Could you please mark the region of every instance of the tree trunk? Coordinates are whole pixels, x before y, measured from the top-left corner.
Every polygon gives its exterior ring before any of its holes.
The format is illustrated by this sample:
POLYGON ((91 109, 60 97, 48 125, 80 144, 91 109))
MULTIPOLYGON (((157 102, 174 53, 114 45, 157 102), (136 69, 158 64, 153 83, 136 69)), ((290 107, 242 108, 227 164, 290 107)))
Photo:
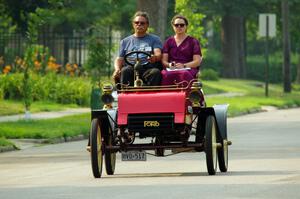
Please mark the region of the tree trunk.
POLYGON ((289 22, 288 17, 289 13, 288 0, 282 0, 282 11, 281 9, 283 19, 282 20, 283 43, 283 82, 284 92, 288 93, 291 92, 291 83, 290 64, 290 46, 289 27, 289 22))
POLYGON ((145 11, 149 14, 150 22, 150 27, 154 29, 154 34, 158 35, 161 39, 163 42, 165 39, 166 26, 167 12, 168 4, 168 0, 137 0, 137 10, 144 11, 145 11))
POLYGON ((246 46, 245 37, 245 21, 244 17, 240 17, 225 15, 222 19, 222 28, 221 37, 222 43, 223 65, 224 69, 223 70, 223 76, 229 78, 240 78, 245 77, 246 73, 246 53, 245 44, 246 46))
POLYGON ((300 84, 300 52, 298 55, 298 61, 297 70, 296 83, 299 84, 300 84))

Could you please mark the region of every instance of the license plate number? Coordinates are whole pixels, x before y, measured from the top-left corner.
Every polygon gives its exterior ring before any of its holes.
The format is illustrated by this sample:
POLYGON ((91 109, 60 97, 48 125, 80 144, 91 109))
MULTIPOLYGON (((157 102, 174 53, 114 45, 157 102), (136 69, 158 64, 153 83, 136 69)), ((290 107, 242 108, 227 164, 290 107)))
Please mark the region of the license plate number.
POLYGON ((146 161, 146 152, 144 151, 129 151, 125 152, 122 152, 122 161, 146 161))

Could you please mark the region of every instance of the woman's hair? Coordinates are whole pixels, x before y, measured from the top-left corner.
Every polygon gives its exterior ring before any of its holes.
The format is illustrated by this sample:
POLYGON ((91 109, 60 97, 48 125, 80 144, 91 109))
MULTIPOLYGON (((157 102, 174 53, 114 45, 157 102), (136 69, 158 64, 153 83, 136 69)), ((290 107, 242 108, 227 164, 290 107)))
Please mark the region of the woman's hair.
POLYGON ((177 19, 181 19, 185 21, 186 27, 188 25, 188 21, 187 18, 182 15, 178 14, 174 16, 171 21, 171 25, 174 25, 175 20, 177 19))
POLYGON ((149 24, 149 16, 147 12, 141 11, 137 11, 134 15, 132 19, 132 22, 136 17, 140 16, 145 18, 148 24, 149 24))

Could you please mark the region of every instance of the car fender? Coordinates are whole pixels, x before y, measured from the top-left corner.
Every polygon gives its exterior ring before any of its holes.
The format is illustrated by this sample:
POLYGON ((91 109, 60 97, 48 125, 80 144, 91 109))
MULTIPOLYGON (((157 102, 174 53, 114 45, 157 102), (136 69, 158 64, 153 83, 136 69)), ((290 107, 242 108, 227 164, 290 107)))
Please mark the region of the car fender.
POLYGON ((97 118, 100 120, 102 126, 100 127, 102 128, 105 135, 108 131, 104 129, 111 128, 111 129, 113 133, 116 128, 116 125, 117 109, 110 109, 108 110, 100 109, 98 110, 92 110, 91 115, 92 119, 97 118))
POLYGON ((229 105, 227 104, 222 104, 220 105, 214 105, 213 107, 217 124, 219 134, 222 138, 223 139, 227 139, 227 110, 229 105))

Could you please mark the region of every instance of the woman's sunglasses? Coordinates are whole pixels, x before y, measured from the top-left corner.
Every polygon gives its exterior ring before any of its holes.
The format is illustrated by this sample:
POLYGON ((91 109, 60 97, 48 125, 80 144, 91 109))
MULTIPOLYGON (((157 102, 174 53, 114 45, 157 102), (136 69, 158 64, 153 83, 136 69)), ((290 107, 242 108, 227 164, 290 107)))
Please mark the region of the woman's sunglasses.
POLYGON ((172 24, 176 27, 184 27, 186 25, 184 24, 172 24))

